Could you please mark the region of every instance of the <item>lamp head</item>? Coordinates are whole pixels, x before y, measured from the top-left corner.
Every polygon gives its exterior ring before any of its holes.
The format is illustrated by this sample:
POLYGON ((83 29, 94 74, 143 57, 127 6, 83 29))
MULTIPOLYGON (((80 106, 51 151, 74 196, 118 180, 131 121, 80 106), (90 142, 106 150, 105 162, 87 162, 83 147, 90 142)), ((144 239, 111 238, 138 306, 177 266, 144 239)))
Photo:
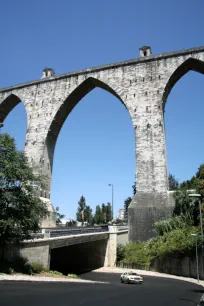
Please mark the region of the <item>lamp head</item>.
POLYGON ((196 237, 197 237, 197 234, 191 234, 191 236, 196 237))
POLYGON ((190 194, 187 196, 191 197, 195 197, 200 198, 202 196, 199 194, 190 194))

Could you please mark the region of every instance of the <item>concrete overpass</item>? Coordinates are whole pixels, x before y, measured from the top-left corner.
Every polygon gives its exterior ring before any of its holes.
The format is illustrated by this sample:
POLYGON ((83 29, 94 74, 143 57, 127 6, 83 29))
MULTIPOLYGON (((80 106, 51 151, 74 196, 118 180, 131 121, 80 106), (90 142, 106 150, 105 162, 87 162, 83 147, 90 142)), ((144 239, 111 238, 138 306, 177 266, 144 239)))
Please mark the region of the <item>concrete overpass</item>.
POLYGON ((103 229, 99 228, 95 228, 95 233, 93 227, 92 230, 84 228, 84 232, 80 232, 80 230, 62 230, 48 231, 42 234, 45 237, 26 241, 25 240, 18 252, 18 255, 28 258, 29 262, 39 262, 48 269, 60 271, 66 273, 80 273, 92 270, 104 266, 114 266, 116 263, 116 258, 117 244, 126 244, 128 241, 128 227, 122 226, 110 226, 103 229))

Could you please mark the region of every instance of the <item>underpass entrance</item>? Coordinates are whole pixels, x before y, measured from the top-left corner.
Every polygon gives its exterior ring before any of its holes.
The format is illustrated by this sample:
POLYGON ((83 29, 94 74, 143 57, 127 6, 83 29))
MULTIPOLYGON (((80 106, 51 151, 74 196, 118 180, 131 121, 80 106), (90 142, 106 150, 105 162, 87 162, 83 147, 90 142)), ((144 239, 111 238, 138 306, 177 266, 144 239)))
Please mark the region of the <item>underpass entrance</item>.
POLYGON ((104 266, 105 259, 108 240, 102 240, 98 241, 94 241, 83 243, 78 244, 54 249, 51 250, 50 259, 50 270, 59 271, 65 275, 73 273, 79 275, 93 270, 104 266))

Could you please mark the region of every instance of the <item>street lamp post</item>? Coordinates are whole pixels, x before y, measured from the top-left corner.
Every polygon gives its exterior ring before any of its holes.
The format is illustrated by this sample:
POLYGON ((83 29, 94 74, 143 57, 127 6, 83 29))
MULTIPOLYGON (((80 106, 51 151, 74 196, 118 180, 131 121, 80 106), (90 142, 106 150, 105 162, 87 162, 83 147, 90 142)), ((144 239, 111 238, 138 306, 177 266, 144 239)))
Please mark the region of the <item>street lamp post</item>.
POLYGON ((197 234, 192 234, 190 235, 196 238, 196 259, 197 273, 197 278, 199 284, 199 268, 198 253, 198 247, 197 238, 197 234))
POLYGON ((113 204, 114 200, 114 185, 112 184, 110 184, 108 185, 112 187, 112 221, 114 217, 113 207, 114 208, 113 204))
POLYGON ((201 195, 199 194, 189 194, 189 198, 190 197, 198 198, 199 205, 200 221, 201 238, 202 242, 202 256, 204 256, 203 243, 204 240, 203 237, 204 239, 203 234, 203 225, 202 214, 201 201, 200 197, 201 199, 201 195))
POLYGON ((189 194, 189 197, 196 198, 198 199, 199 205, 200 222, 201 239, 201 248, 202 256, 201 265, 202 275, 204 278, 204 261, 203 263, 204 259, 204 245, 203 228, 202 212, 201 203, 201 195, 199 194, 189 194))

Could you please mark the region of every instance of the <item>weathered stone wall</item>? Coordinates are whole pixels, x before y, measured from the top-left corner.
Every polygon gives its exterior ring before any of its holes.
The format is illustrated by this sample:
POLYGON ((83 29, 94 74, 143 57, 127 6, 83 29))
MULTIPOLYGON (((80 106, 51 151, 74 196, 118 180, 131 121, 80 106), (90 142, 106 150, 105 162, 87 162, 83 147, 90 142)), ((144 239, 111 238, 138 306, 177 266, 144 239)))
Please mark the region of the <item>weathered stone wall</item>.
POLYGON ((41 263, 44 267, 49 268, 50 266, 50 251, 49 244, 47 244, 46 242, 37 245, 33 244, 25 245, 20 249, 20 255, 28 259, 30 263, 35 263, 37 262, 41 263))
MULTIPOLYGON (((30 263, 34 263, 38 262, 44 266, 44 267, 49 268, 50 262, 50 257, 49 252, 50 248, 49 247, 49 243, 45 242, 42 242, 37 244, 33 243, 27 243, 21 246, 14 246, 10 245, 10 246, 6 248, 5 254, 5 258, 8 260, 12 261, 20 257, 26 258, 29 262, 30 263)), ((0 249, 0 254, 2 251, 0 247, 0 249)))
MULTIPOLYGON (((174 256, 164 259, 156 259, 154 263, 152 265, 150 269, 153 271, 181 276, 188 277, 197 278, 197 267, 196 258, 194 257, 186 257, 188 256, 182 257, 172 257, 174 256)), ((204 279, 204 272, 202 266, 204 263, 202 256, 202 254, 199 254, 199 273, 200 279, 204 279)))
MULTIPOLYGON (((163 273, 180 276, 195 278, 197 278, 197 264, 195 256, 194 257, 184 256, 173 256, 173 255, 166 258, 157 258, 149 267, 144 265, 132 264, 128 265, 128 264, 119 263, 118 266, 124 268, 136 269, 152 271, 163 273)), ((201 252, 199 255, 199 277, 200 279, 204 279, 204 272, 203 268, 204 266, 204 262, 201 252)))
POLYGON ((44 190, 39 190, 39 196, 49 199, 54 150, 57 138, 64 121, 75 106, 86 94, 96 87, 101 87, 116 96, 125 106, 131 117, 135 133, 135 144, 137 169, 136 173, 137 193, 129 208, 129 241, 148 240, 152 235, 152 224, 156 221, 167 216, 173 210, 168 200, 168 184, 164 120, 163 112, 168 95, 175 83, 190 70, 194 70, 204 74, 204 47, 153 56, 146 56, 133 60, 104 66, 48 78, 0 90, 0 114, 3 121, 8 114, 21 100, 24 104, 26 109, 28 122, 25 149, 26 156, 36 173, 41 173, 47 176, 47 182, 44 190))

